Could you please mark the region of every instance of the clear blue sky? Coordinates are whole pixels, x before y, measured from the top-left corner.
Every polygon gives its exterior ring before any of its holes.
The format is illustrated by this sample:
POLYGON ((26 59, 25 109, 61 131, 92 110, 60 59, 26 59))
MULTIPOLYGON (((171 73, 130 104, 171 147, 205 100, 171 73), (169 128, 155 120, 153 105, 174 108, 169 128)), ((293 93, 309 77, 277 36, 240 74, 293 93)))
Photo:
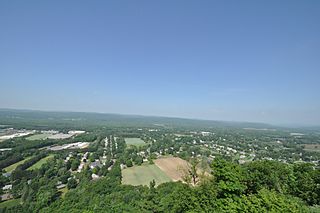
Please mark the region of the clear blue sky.
POLYGON ((219 120, 244 121, 255 121, 279 124, 320 124, 320 1, 314 0, 262 1, 258 0, 246 1, 177 1, 123 0, 107 1, 29 1, 1 0, 0 8, 0 108, 11 108, 78 111, 88 111, 197 118, 219 120))

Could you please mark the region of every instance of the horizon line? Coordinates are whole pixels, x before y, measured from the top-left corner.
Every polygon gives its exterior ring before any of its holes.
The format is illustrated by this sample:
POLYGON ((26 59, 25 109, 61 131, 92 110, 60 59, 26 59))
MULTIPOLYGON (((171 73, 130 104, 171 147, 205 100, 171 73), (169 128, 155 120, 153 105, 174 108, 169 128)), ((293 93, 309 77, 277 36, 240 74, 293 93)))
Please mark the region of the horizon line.
POLYGON ((195 120, 200 121, 224 122, 227 123, 243 123, 260 124, 267 125, 275 127, 298 128, 309 127, 319 127, 320 125, 315 125, 295 124, 275 124, 263 122, 255 121, 247 121, 227 120, 217 120, 209 119, 197 118, 183 117, 173 116, 157 115, 135 114, 112 112, 104 112, 92 111, 62 110, 39 109, 17 108, 13 108, 3 107, 5 108, 0 107, 0 110, 6 110, 11 111, 9 110, 24 111, 47 112, 51 112, 70 113, 84 113, 103 114, 107 114, 125 116, 132 116, 147 117, 177 119, 195 120))

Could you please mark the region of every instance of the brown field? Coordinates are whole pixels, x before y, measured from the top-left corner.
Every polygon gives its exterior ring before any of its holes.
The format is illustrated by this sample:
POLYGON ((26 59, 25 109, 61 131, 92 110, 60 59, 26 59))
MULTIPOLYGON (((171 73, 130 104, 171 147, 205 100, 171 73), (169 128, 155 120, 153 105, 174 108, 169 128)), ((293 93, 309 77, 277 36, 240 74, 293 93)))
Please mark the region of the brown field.
POLYGON ((188 167, 188 162, 180 158, 176 157, 166 157, 164 158, 160 158, 154 161, 155 164, 168 176, 174 181, 177 181, 182 180, 183 175, 184 177, 184 172, 188 167))
POLYGON ((305 144, 303 145, 304 149, 304 150, 309 151, 320 151, 320 144, 305 144))

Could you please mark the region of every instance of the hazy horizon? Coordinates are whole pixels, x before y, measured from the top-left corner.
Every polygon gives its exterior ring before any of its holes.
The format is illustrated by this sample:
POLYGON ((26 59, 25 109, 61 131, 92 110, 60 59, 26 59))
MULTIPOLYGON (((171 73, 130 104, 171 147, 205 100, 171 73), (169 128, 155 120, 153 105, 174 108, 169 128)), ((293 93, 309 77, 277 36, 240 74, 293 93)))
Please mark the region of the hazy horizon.
POLYGON ((0 2, 0 24, 2 31, 0 35, 0 108, 24 109, 54 111, 100 112, 107 113, 174 117, 211 120, 255 122, 279 125, 290 125, 313 126, 320 125, 320 12, 320 1, 287 1, 232 1, 232 3, 213 1, 163 1, 159 2, 141 1, 137 2, 127 1, 115 2, 57 1, 49 2, 29 1, 25 2, 7 1, 0 2))
POLYGON ((0 110, 9 111, 33 112, 50 113, 90 113, 97 114, 114 115, 125 116, 142 117, 165 118, 194 120, 203 121, 223 122, 238 123, 244 123, 263 124, 272 126, 276 128, 276 127, 295 128, 319 128, 320 126, 320 125, 316 124, 310 125, 311 124, 291 123, 271 123, 255 121, 241 120, 228 120, 208 119, 204 118, 186 117, 160 115, 146 114, 131 114, 125 113, 109 112, 87 111, 83 111, 61 110, 54 110, 46 109, 48 110, 38 109, 14 108, 0 108, 0 110))

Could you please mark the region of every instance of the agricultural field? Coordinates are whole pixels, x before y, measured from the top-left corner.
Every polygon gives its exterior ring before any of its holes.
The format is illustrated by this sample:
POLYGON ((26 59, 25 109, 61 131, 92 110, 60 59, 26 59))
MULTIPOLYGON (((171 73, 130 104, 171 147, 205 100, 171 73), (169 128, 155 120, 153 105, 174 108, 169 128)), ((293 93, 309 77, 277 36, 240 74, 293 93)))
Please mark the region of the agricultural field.
POLYGON ((142 146, 146 144, 142 139, 138 138, 125 138, 125 141, 127 145, 140 146, 142 146))
POLYGON ((132 167, 122 170, 122 177, 123 175, 122 182, 123 184, 134 185, 146 185, 148 186, 150 182, 154 179, 157 185, 162 184, 160 183, 168 182, 172 181, 170 177, 169 177, 161 170, 155 165, 145 164, 146 165, 132 167))
POLYGON ((305 151, 319 151, 320 153, 320 144, 304 144, 303 146, 305 151))
POLYGON ((52 135, 50 134, 37 134, 30 136, 25 139, 29 140, 44 140, 50 137, 52 135))
POLYGON ((53 158, 55 156, 51 154, 52 155, 46 156, 48 157, 43 158, 33 165, 26 170, 32 170, 42 168, 40 167, 48 161, 48 160, 53 158))
POLYGON ((29 157, 25 159, 20 161, 5 168, 3 169, 7 172, 11 172, 16 169, 16 167, 22 164, 26 161, 32 158, 33 157, 29 157))
POLYGON ((158 167, 168 176, 174 181, 178 181, 183 179, 184 173, 188 167, 188 165, 187 161, 177 157, 164 157, 166 158, 161 158, 154 160, 155 165, 158 167))

